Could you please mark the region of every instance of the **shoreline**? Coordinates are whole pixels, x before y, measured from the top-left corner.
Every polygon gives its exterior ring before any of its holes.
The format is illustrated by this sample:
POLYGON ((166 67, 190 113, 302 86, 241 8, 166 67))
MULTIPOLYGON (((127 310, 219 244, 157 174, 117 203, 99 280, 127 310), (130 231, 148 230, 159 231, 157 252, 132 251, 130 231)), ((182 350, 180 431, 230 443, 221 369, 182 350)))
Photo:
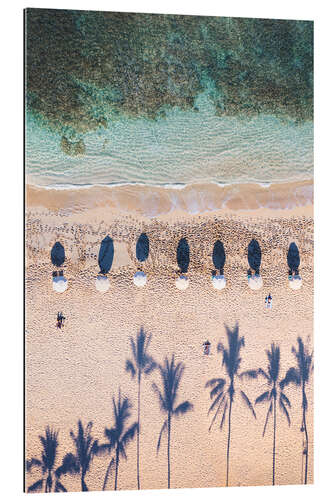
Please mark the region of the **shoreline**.
POLYGON ((59 189, 38 187, 26 183, 26 208, 45 208, 52 212, 68 211, 72 213, 90 211, 91 209, 106 208, 112 212, 129 214, 150 219, 171 217, 183 217, 199 215, 222 214, 277 216, 289 213, 302 215, 313 216, 313 180, 307 180, 296 182, 273 184, 266 186, 252 183, 246 184, 231 184, 223 186, 214 183, 206 184, 191 184, 178 189, 167 187, 136 185, 94 186, 85 188, 71 189, 59 189))

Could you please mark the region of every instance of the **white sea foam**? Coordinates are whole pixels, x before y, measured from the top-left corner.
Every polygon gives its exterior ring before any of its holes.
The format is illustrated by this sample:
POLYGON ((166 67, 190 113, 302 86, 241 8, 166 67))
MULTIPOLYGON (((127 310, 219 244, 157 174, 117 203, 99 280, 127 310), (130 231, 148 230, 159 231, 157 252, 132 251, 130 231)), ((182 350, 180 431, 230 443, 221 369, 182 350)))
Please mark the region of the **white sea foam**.
MULTIPOLYGON (((71 188, 77 191, 75 198, 77 206, 82 209, 104 204, 115 208, 123 212, 130 212, 135 211, 150 218, 180 210, 192 214, 204 213, 222 209, 245 210, 249 211, 264 208, 268 208, 273 210, 290 209, 307 206, 313 204, 313 181, 294 183, 279 183, 264 187, 258 184, 236 184, 220 185, 216 183, 204 184, 189 184, 181 189, 163 186, 128 184, 101 186, 65 186, 64 191, 59 187, 55 188, 46 187, 47 192, 54 188, 54 193, 59 192, 65 192, 71 188)), ((72 195, 69 201, 72 207, 72 195)))

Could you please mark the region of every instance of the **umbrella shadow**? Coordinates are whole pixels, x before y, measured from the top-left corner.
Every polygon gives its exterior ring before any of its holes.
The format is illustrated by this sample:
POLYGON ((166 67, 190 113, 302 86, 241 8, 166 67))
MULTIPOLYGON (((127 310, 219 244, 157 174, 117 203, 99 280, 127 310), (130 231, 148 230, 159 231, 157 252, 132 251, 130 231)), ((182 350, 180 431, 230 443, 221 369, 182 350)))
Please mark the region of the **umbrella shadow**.
POLYGON ((248 246, 248 261, 250 268, 251 268, 248 272, 248 274, 251 274, 251 269, 253 270, 254 270, 257 275, 259 275, 260 271, 261 259, 261 255, 262 255, 260 246, 257 240, 253 239, 252 239, 248 246))
POLYGON ((182 274, 187 272, 188 270, 189 265, 190 261, 190 251, 188 242, 186 238, 182 238, 179 242, 178 244, 177 251, 177 261, 180 271, 182 274))
POLYGON ((225 251, 223 243, 219 240, 217 240, 214 245, 212 257, 214 268, 219 271, 222 276, 224 273, 224 267, 226 258, 225 251))
POLYGON ((53 246, 51 250, 51 258, 52 264, 58 267, 62 266, 65 260, 65 251, 63 246, 60 242, 56 242, 53 246))
POLYGON ((148 258, 149 254, 149 239, 146 233, 142 233, 139 237, 137 241, 136 248, 136 258, 141 262, 143 262, 148 258))
POLYGON ((112 266, 114 255, 114 246, 113 239, 108 236, 107 236, 102 240, 98 257, 98 264, 100 268, 100 273, 103 274, 107 274, 110 270, 112 266))
POLYGON ((299 251, 297 245, 293 242, 292 242, 289 247, 287 257, 287 261, 289 269, 289 274, 292 274, 294 271, 297 275, 299 271, 300 261, 300 256, 299 251))

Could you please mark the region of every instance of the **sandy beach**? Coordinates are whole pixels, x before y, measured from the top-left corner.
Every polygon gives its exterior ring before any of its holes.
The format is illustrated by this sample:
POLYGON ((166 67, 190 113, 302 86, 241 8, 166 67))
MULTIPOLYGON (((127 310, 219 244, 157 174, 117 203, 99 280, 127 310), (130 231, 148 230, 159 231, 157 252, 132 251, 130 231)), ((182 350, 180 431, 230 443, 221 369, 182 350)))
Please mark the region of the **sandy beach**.
POLYGON ((265 186, 258 184, 233 184, 222 186, 214 183, 206 184, 193 184, 179 187, 178 189, 165 187, 137 185, 103 186, 94 186, 89 188, 73 189, 46 189, 27 184, 27 204, 31 207, 38 207, 43 206, 52 211, 68 211, 75 212, 90 208, 104 207, 108 210, 130 214, 134 213, 142 217, 153 218, 180 214, 182 218, 188 214, 192 215, 223 210, 223 213, 245 213, 256 210, 263 214, 268 214, 271 209, 276 216, 279 210, 295 209, 297 213, 311 213, 313 202, 313 180, 306 180, 298 182, 288 182, 272 184, 265 186))
POLYGON ((313 170, 313 21, 113 12, 30 8, 25 10, 25 447, 26 491, 31 492, 156 489, 313 483, 313 219, 314 193, 313 170), (140 354, 150 338, 148 355, 140 354), (309 380, 300 366, 309 366, 309 380), (295 348, 305 355, 296 359, 295 348))
MULTIPOLYGON (((193 404, 193 411, 174 421, 171 438, 171 488, 225 486, 227 429, 221 432, 217 425, 209 432, 210 417, 206 415, 211 402, 205 384, 208 379, 226 376, 216 349, 218 341, 226 342, 226 326, 233 329, 238 322, 240 335, 245 336, 245 346, 241 353, 242 371, 267 366, 266 351, 274 341, 281 347, 281 377, 295 362, 291 349, 299 335, 312 346, 313 316, 313 207, 303 192, 313 188, 307 180, 300 189, 298 202, 289 209, 290 193, 298 193, 294 185, 257 189, 253 195, 247 186, 248 198, 239 191, 224 207, 197 214, 189 213, 186 206, 170 211, 170 196, 159 197, 159 216, 148 217, 146 208, 151 201, 143 189, 140 203, 131 190, 118 188, 118 194, 111 198, 106 187, 89 190, 44 190, 27 185, 26 206, 26 390, 26 458, 40 456, 39 436, 47 425, 59 430, 58 466, 65 453, 74 451, 69 432, 76 429, 78 418, 84 422, 93 421, 92 435, 104 443, 104 428, 112 425, 111 402, 119 387, 133 402, 132 422, 136 416, 136 384, 125 371, 126 359, 130 357, 130 336, 135 337, 141 326, 152 335, 150 354, 159 362, 174 353, 176 361, 183 361, 185 369, 180 388, 180 401, 187 399, 193 404), (99 270, 97 260, 100 244, 107 234, 114 240, 115 250, 114 262, 109 274, 110 288, 104 295, 96 291, 94 282, 99 270), (247 246, 254 237, 259 243, 262 251, 261 274, 264 285, 260 291, 250 291, 247 281, 247 246), (50 250, 57 240, 65 247, 64 274, 68 280, 68 290, 63 294, 53 293, 50 250), (179 239, 186 237, 190 247, 189 286, 186 291, 176 290, 175 283, 177 272, 176 250, 179 239), (218 238, 223 242, 226 254, 225 275, 228 285, 221 291, 213 289, 211 282, 213 244, 218 238), (133 276, 139 267, 135 255, 136 239, 145 231, 150 241, 150 256, 140 267, 147 274, 148 282, 142 290, 133 285, 133 276), (300 273, 304 283, 297 292, 288 286, 287 252, 291 242, 296 242, 301 256, 300 273), (56 329, 57 311, 62 311, 66 319, 63 330, 56 329), (212 343, 211 356, 204 356, 202 345, 207 339, 212 343), (265 309, 264 299, 270 292, 273 298, 273 309, 265 309), (276 203, 273 207, 262 199, 267 192, 276 203)), ((262 433, 267 409, 265 405, 256 405, 256 421, 238 397, 233 410, 229 485, 270 485, 272 472, 272 420, 263 438, 262 433)), ((166 441, 156 455, 156 445, 163 419, 156 396, 151 387, 153 381, 160 383, 159 373, 154 372, 142 381, 141 458, 141 488, 167 488, 166 441)), ((293 406, 290 410, 291 426, 279 410, 277 418, 276 484, 300 484, 302 472, 301 391, 291 385, 285 390, 293 406)), ((127 448, 128 460, 120 463, 118 489, 136 489, 136 448, 134 440, 127 448)), ((86 478, 89 490, 101 490, 108 461, 107 457, 96 457, 86 478)), ((313 482, 313 382, 312 377, 308 389, 309 470, 308 483, 313 482)), ((264 391, 264 380, 239 381, 237 386, 246 391, 251 401, 264 391)), ((80 491, 80 476, 67 476, 62 480, 68 490, 80 491)), ((209 193, 212 198, 219 197, 218 187, 213 187, 209 193)), ((28 474, 27 485, 38 479, 38 475, 28 474)), ((112 489, 113 479, 109 480, 108 489, 112 489)))

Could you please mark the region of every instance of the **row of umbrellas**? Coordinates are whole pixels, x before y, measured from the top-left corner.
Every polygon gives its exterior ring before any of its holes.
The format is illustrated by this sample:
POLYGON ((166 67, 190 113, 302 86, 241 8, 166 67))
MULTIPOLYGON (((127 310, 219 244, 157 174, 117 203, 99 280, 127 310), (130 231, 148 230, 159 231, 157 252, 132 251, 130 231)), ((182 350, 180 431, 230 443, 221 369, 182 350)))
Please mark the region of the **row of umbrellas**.
MULTIPOLYGON (((114 256, 114 244, 112 238, 106 236, 101 243, 98 258, 98 263, 100 268, 100 272, 96 279, 96 290, 103 292, 108 290, 110 286, 109 280, 106 275, 111 269, 114 256)), ((262 277, 260 276, 261 254, 261 249, 257 240, 252 239, 248 246, 248 262, 250 267, 248 271, 248 281, 249 287, 253 290, 257 290, 263 287, 262 277)), ((226 280, 224 274, 224 268, 226 257, 223 243, 218 239, 213 246, 212 259, 215 270, 212 271, 212 284, 215 289, 222 290, 226 285, 226 280)), ((181 290, 187 289, 189 285, 189 279, 186 275, 190 262, 190 248, 186 238, 181 238, 178 244, 176 255, 180 275, 175 282, 177 288, 181 290)), ((302 282, 299 272, 300 258, 298 249, 296 243, 291 243, 289 247, 287 258, 289 269, 289 284, 292 289, 300 289, 302 282)), ((136 257, 139 262, 144 262, 149 257, 149 239, 146 233, 142 233, 137 240, 136 249, 136 257)), ((51 253, 51 260, 54 266, 59 268, 64 265, 65 257, 65 251, 63 246, 60 242, 56 242, 52 248, 51 253)), ((58 292, 63 292, 67 289, 68 283, 66 279, 63 275, 63 271, 53 272, 53 289, 58 292)), ((142 270, 138 270, 133 277, 133 281, 136 286, 141 287, 145 286, 147 282, 147 276, 142 270)))

